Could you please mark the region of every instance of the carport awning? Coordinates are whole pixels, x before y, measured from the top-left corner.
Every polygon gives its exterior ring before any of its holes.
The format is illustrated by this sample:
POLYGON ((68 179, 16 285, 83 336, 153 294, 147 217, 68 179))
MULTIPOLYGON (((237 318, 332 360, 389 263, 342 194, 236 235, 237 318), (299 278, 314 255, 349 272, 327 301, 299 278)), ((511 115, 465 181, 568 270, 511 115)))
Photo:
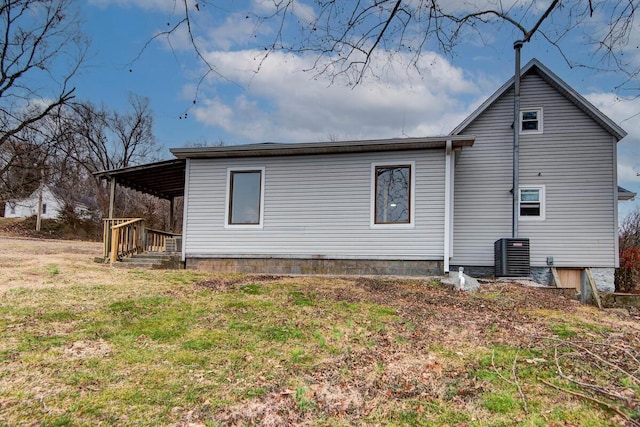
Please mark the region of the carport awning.
POLYGON ((95 172, 94 175, 102 179, 110 180, 115 179, 117 184, 132 189, 161 198, 170 200, 176 197, 184 196, 185 178, 185 167, 186 161, 183 159, 176 159, 165 161, 118 169, 95 172))

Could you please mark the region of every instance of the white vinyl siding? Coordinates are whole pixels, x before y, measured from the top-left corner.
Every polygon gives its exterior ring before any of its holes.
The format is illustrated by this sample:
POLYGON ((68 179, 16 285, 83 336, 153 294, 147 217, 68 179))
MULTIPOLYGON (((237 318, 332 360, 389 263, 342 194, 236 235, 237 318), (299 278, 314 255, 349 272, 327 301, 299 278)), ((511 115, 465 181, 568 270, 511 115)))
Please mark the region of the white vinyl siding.
MULTIPOLYGON (((530 238, 532 266, 545 266, 547 256, 553 256, 557 267, 615 267, 615 212, 614 199, 615 175, 612 167, 615 145, 610 134, 556 90, 535 74, 527 74, 522 81, 521 107, 523 111, 538 108, 544 108, 544 134, 521 134, 520 139, 520 182, 529 185, 545 185, 545 221, 519 221, 519 237, 530 238)), ((475 146, 461 152, 456 167, 454 224, 454 257, 451 264, 461 265, 493 266, 493 242, 499 238, 511 236, 512 141, 513 93, 512 89, 498 100, 465 129, 462 133, 476 135, 475 146)))
POLYGON ((187 257, 204 256, 252 256, 313 257, 367 259, 442 260, 444 217, 444 149, 393 152, 228 159, 190 159, 187 178, 189 191, 186 203, 189 216, 186 227, 185 253, 187 257), (371 205, 371 164, 385 161, 399 165, 415 163, 415 203, 414 228, 390 228, 374 229, 370 227, 371 205), (227 169, 264 167, 263 228, 259 230, 225 228, 225 198, 227 169))

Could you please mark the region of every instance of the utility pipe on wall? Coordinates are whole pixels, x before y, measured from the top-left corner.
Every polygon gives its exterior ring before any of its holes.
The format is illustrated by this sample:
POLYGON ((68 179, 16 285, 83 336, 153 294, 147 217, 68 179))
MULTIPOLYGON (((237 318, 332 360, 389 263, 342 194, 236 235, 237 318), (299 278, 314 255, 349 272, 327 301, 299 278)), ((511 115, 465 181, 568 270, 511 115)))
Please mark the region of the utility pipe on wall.
POLYGON ((445 150, 445 184, 444 207, 444 240, 443 245, 444 269, 444 273, 448 275, 450 268, 450 259, 451 253, 450 249, 451 239, 451 230, 453 198, 453 189, 452 176, 453 158, 452 141, 447 139, 445 150))
POLYGON ((520 62, 520 55, 523 44, 523 40, 514 41, 515 57, 514 99, 513 142, 513 171, 512 194, 512 238, 518 238, 518 215, 519 193, 519 143, 520 121, 520 75, 521 71, 520 62))

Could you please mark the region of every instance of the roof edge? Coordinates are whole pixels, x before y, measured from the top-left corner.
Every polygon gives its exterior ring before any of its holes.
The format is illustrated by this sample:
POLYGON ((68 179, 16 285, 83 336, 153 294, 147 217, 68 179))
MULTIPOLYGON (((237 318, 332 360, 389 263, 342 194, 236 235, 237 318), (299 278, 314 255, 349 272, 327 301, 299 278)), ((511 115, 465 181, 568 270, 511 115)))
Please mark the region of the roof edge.
MULTIPOLYGON (((532 58, 529 62, 522 67, 521 74, 523 76, 532 71, 537 69, 540 77, 552 86, 583 111, 590 116, 611 134, 616 137, 618 141, 624 138, 628 133, 569 85, 536 58, 532 58)), ((514 85, 515 77, 512 77, 506 82, 461 123, 451 131, 451 135, 458 135, 463 131, 496 101, 506 93, 514 85)))
POLYGON ((637 193, 631 191, 624 188, 620 186, 617 187, 618 191, 618 200, 621 201, 634 200, 637 194, 637 193))
POLYGON ((106 179, 110 177, 121 173, 149 169, 162 166, 175 164, 179 164, 185 161, 181 159, 171 159, 157 162, 149 163, 121 168, 97 171, 92 173, 95 176, 102 179, 106 179))
POLYGON ((274 143, 252 144, 216 147, 178 148, 170 149, 171 153, 179 159, 196 158, 227 158, 252 157, 285 156, 319 154, 360 153, 359 152, 394 151, 417 149, 427 149, 444 148, 447 141, 452 141, 454 148, 461 148, 467 146, 472 146, 475 141, 475 137, 466 135, 447 135, 436 137, 410 138, 403 138, 372 140, 298 143, 274 143))

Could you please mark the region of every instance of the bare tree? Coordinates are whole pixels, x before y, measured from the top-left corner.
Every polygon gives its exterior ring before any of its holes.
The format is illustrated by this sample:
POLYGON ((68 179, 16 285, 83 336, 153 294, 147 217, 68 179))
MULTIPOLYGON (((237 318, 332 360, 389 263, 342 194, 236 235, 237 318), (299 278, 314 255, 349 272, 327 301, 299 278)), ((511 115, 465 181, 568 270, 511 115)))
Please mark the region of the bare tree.
MULTIPOLYGON (((72 176, 67 177, 65 186, 71 188, 84 188, 87 194, 94 195, 105 213, 109 202, 108 192, 101 181, 91 174, 98 171, 117 169, 157 160, 159 150, 153 132, 153 115, 148 98, 129 94, 129 109, 123 112, 111 110, 103 106, 97 106, 89 102, 76 102, 69 105, 60 117, 60 138, 58 162, 67 162, 75 172, 72 176)), ((123 209, 119 215, 130 215, 128 208, 137 204, 131 201, 138 198, 137 194, 123 190, 118 192, 120 201, 117 205, 123 209)))
POLYGON ((617 269, 615 278, 616 282, 616 290, 626 292, 636 290, 640 290, 640 209, 636 209, 627 216, 622 222, 620 227, 619 240, 620 268, 617 269))
POLYGON ((80 30, 80 23, 76 13, 75 3, 71 0, 4 0, 0 5, 0 202, 28 189, 34 184, 30 176, 39 174, 55 142, 45 122, 58 114, 60 107, 73 99, 74 89, 71 85, 71 80, 82 63, 88 47, 88 41, 80 30), (37 169, 37 173, 29 169, 37 169))
POLYGON ((82 166, 90 173, 102 170, 117 169, 155 160, 158 150, 153 132, 153 116, 148 98, 130 94, 129 99, 130 110, 126 112, 110 111, 103 106, 99 107, 89 102, 79 103, 74 103, 65 118, 64 142, 65 146, 64 151, 82 166))
MULTIPOLYGON (((635 16, 640 0, 581 0, 543 2, 532 0, 445 1, 441 0, 385 0, 367 1, 317 0, 306 2, 299 0, 264 0, 259 2, 261 12, 245 12, 246 19, 255 23, 255 33, 275 34, 270 44, 264 46, 259 65, 274 51, 316 54, 313 71, 333 77, 346 77, 349 84, 358 84, 367 73, 372 71, 372 61, 376 52, 383 52, 391 61, 396 54, 405 54, 412 58, 410 64, 419 69, 421 54, 427 50, 434 50, 452 56, 459 45, 470 42, 483 43, 499 30, 512 28, 513 41, 529 42, 536 34, 557 51, 571 67, 588 67, 596 69, 622 72, 625 77, 617 85, 618 89, 640 90, 637 80, 640 71, 628 52, 638 47, 629 45, 631 37, 637 29, 635 16), (565 41, 578 37, 593 48, 588 63, 572 55, 565 45, 565 41)), ((207 72, 223 76, 225 72, 206 59, 204 48, 200 43, 197 13, 221 7, 211 0, 173 0, 179 19, 153 38, 170 37, 180 30, 186 30, 195 53, 207 67, 207 72)))

